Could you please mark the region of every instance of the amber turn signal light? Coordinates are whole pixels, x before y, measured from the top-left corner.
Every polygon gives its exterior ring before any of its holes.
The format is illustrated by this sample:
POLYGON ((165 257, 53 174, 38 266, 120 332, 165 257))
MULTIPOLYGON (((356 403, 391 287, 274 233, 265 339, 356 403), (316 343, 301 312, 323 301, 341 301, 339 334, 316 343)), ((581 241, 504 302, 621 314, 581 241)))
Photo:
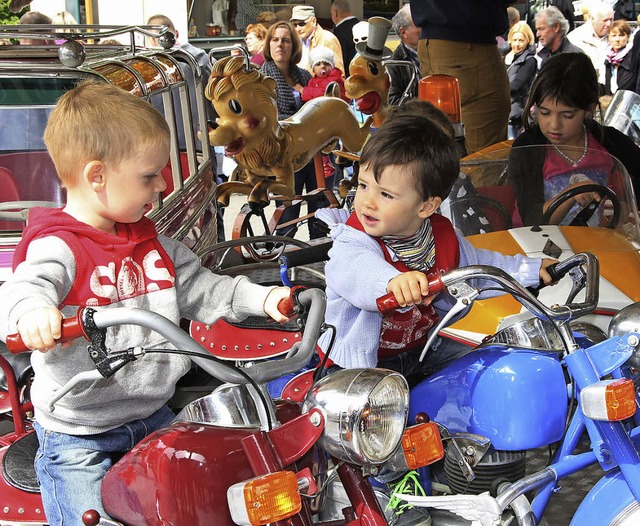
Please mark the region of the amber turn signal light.
POLYGON ((296 475, 289 471, 282 471, 255 478, 235 484, 228 489, 227 498, 232 519, 237 524, 241 526, 255 526, 264 525, 288 518, 300 512, 302 505, 296 475))
POLYGON ((438 428, 435 422, 430 422, 413 426, 406 429, 403 435, 402 442, 402 446, 407 464, 411 470, 428 465, 441 459, 444 455, 444 449, 438 428))
POLYGON ((636 410, 636 406, 635 391, 633 381, 629 379, 620 379, 616 380, 605 380, 597 382, 583 389, 580 394, 581 403, 584 414, 589 418, 594 420, 609 421, 619 421, 629 418, 635 414, 636 410))

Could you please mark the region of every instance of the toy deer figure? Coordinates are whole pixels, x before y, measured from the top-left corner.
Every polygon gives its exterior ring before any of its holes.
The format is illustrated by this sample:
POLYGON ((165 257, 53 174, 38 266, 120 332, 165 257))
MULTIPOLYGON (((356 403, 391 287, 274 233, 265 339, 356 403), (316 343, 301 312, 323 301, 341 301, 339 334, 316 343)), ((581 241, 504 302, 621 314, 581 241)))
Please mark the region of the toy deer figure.
POLYGON ((356 43, 357 54, 349 65, 349 76, 345 82, 346 97, 355 100, 358 110, 365 114, 373 116, 373 125, 377 127, 381 125, 384 119, 390 85, 390 79, 383 61, 390 59, 391 51, 384 46, 387 37, 392 23, 383 17, 371 17, 369 21, 369 31, 367 40, 356 43))
POLYGON ((226 207, 231 193, 247 194, 250 204, 267 205, 270 193, 292 197, 294 193, 294 172, 308 163, 318 151, 340 139, 347 150, 355 152, 361 149, 369 133, 371 118, 361 128, 349 105, 339 98, 320 97, 307 102, 294 116, 282 121, 278 121, 276 101, 276 82, 252 67, 241 57, 234 56, 222 59, 214 63, 205 94, 212 103, 218 116, 215 127, 208 133, 212 145, 225 147, 225 155, 234 157, 241 170, 239 180, 227 182, 219 185, 218 202, 226 207))

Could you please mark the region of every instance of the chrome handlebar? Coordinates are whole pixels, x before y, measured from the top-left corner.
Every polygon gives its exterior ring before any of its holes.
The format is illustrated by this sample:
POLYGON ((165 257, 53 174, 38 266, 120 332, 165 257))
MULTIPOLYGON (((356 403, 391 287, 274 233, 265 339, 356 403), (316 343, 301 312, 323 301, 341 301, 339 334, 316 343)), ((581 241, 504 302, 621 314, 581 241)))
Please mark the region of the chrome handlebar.
MULTIPOLYGON (((245 375, 257 383, 264 383, 301 369, 311 360, 324 320, 326 302, 325 293, 318 289, 306 289, 299 293, 298 300, 302 306, 308 308, 308 313, 300 342, 295 343, 285 358, 260 362, 242 369, 244 376, 233 367, 221 361, 213 361, 210 354, 196 341, 173 322, 161 315, 147 310, 136 308, 116 308, 93 311, 92 320, 96 327, 100 329, 118 325, 136 325, 150 329, 161 335, 175 347, 201 356, 189 356, 194 362, 212 376, 223 382, 235 384, 246 384, 250 382, 245 375)), ((49 401, 49 408, 53 411, 53 406, 78 384, 97 380, 105 376, 96 369, 77 374, 61 387, 49 401)), ((122 360, 112 361, 113 371, 144 354, 145 350, 137 346, 127 351, 115 353, 122 360)))
POLYGON ((527 308, 537 317, 562 322, 591 313, 596 307, 599 296, 599 263, 595 255, 586 252, 577 254, 561 262, 556 265, 556 273, 561 277, 569 273, 573 281, 574 289, 569 297, 574 298, 577 293, 584 288, 585 292, 585 297, 584 301, 577 303, 570 302, 564 305, 546 306, 511 276, 502 270, 494 267, 479 265, 459 268, 442 275, 441 280, 451 296, 457 299, 464 298, 472 289, 477 296, 476 289, 459 286, 473 279, 483 279, 493 281, 499 284, 504 291, 510 294, 527 308))

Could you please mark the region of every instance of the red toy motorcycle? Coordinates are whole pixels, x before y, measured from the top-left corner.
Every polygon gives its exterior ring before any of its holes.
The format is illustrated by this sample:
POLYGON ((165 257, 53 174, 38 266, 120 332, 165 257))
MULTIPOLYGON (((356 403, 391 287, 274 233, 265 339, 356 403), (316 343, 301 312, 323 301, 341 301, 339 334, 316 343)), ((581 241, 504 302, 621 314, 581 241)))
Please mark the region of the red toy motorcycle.
MULTIPOLYGON (((53 405, 78 383, 110 376, 146 353, 141 347, 112 351, 105 349, 105 328, 120 324, 139 324, 159 333, 211 375, 224 383, 211 394, 187 405, 170 426, 147 437, 113 466, 102 483, 103 505, 113 520, 98 517, 95 512, 88 512, 83 519, 85 524, 176 525, 324 524, 320 518, 327 488, 337 473, 350 501, 340 520, 324 521, 326 525, 387 525, 387 520, 366 477, 388 462, 413 468, 431 461, 424 454, 437 459, 443 450, 435 425, 425 424, 405 430, 409 393, 403 376, 384 370, 349 370, 337 372, 313 384, 302 403, 269 399, 265 382, 302 368, 311 358, 322 326, 325 307, 324 293, 310 289, 294 293, 296 310, 304 326, 301 338, 283 358, 259 362, 241 369, 217 359, 181 329, 162 316, 139 309, 111 309, 99 311, 84 309, 75 320, 65 320, 62 340, 85 336, 91 341, 87 349, 97 368, 73 378, 50 400, 53 405)), ((9 381, 16 431, 2 438, 3 476, 0 480, 0 523, 45 523, 32 466, 37 440, 22 416, 30 405, 18 401, 17 385, 9 381)), ((14 374, 4 359, 0 358, 7 380, 14 374)), ((15 342, 7 341, 11 350, 15 342)))

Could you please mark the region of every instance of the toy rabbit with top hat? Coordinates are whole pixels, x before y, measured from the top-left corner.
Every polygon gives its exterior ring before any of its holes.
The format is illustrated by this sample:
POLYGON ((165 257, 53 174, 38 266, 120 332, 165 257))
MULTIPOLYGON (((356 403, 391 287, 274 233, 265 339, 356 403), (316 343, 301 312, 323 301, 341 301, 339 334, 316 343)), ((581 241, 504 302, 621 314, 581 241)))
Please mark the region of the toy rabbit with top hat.
POLYGON ((355 100, 358 110, 365 114, 373 115, 373 126, 378 127, 384 121, 384 109, 387 104, 390 85, 390 79, 383 61, 391 57, 392 51, 384 45, 392 25, 390 21, 382 17, 371 17, 369 21, 369 30, 367 40, 356 43, 357 54, 351 62, 349 68, 349 76, 345 82, 346 97, 355 100))

